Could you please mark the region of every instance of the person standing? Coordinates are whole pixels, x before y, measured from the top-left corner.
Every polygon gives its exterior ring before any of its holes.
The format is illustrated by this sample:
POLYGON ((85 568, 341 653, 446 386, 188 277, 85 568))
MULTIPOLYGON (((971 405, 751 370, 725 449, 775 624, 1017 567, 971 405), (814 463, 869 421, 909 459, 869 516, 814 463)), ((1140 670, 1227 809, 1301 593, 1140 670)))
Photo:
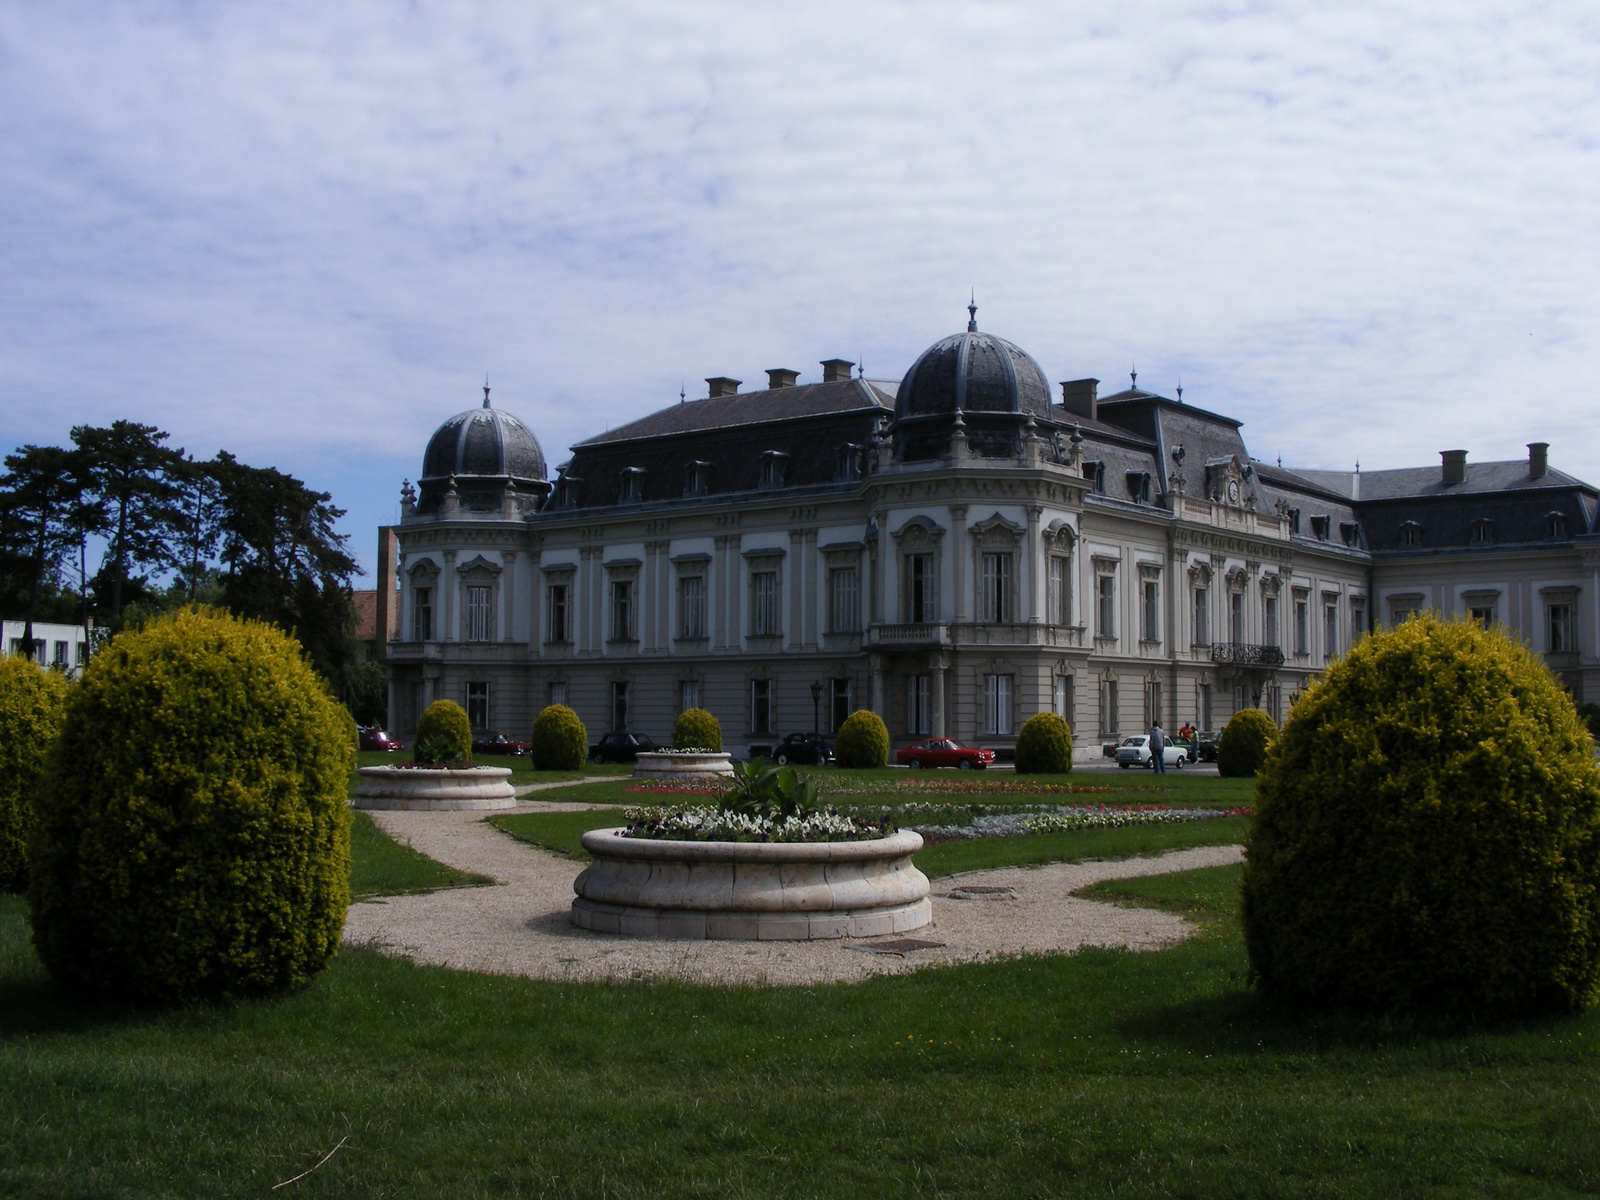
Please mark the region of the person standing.
POLYGON ((1160 773, 1165 773, 1164 750, 1167 744, 1167 740, 1158 722, 1152 725, 1149 732, 1148 741, 1153 771, 1160 773))

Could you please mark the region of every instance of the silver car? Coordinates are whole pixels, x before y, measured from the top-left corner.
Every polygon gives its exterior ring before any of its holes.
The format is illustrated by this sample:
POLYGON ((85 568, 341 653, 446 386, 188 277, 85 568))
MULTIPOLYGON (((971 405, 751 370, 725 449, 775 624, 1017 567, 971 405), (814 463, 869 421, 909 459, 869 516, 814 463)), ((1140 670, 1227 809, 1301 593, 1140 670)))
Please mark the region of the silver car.
MULTIPOLYGON (((1134 766, 1149 768, 1153 767, 1148 735, 1137 735, 1127 738, 1116 750, 1116 760, 1120 768, 1125 769, 1134 766)), ((1162 753, 1165 766, 1180 769, 1189 761, 1186 748, 1167 741, 1162 753)))

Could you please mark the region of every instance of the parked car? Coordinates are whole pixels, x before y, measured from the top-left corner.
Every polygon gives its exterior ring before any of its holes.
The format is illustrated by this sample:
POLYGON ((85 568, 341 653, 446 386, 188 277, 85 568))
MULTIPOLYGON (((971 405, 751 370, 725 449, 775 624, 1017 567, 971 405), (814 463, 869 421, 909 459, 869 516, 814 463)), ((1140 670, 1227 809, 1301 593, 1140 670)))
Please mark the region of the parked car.
MULTIPOLYGON (((1127 739, 1118 747, 1116 758, 1120 768, 1127 769, 1133 766, 1153 767, 1148 735, 1136 735, 1127 739)), ((1163 750, 1163 759, 1166 766, 1181 769, 1189 760, 1187 748, 1183 744, 1168 741, 1163 750)))
POLYGON ((403 749, 401 742, 392 738, 378 726, 358 726, 358 749, 365 751, 397 752, 403 749))
POLYGON ((651 752, 661 748, 655 741, 641 734, 625 732, 606 733, 595 745, 589 748, 588 760, 593 763, 633 763, 639 752, 651 752))
POLYGON ((516 756, 527 755, 531 749, 530 744, 513 740, 498 732, 490 732, 475 738, 472 744, 472 754, 477 755, 511 755, 516 756))
POLYGON ((787 736, 775 749, 773 760, 780 765, 792 764, 823 765, 833 763, 835 759, 833 747, 826 739, 816 734, 794 733, 787 736))
POLYGON ((1199 762, 1215 762, 1217 757, 1218 734, 1213 733, 1203 733, 1197 735, 1195 739, 1193 759, 1199 762))
POLYGON ((995 754, 993 750, 963 747, 951 739, 932 738, 922 741, 897 752, 896 759, 899 764, 915 769, 922 768, 954 767, 958 769, 984 769, 995 761, 995 754))

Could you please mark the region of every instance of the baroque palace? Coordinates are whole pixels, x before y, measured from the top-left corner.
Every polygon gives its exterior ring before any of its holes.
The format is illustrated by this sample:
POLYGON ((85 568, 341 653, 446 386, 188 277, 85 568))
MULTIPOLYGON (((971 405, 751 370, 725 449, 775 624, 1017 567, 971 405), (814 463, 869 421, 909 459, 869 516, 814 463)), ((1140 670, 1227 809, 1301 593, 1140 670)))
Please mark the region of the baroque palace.
POLYGON ((728 749, 760 751, 791 731, 832 730, 859 706, 879 712, 897 745, 931 734, 1006 750, 1029 714, 1052 709, 1069 719, 1079 756, 1099 756, 1101 744, 1151 726, 1217 728, 1241 706, 1259 706, 1280 722, 1297 692, 1366 631, 1425 609, 1503 623, 1541 654, 1579 700, 1600 700, 1600 519, 1596 488, 1548 466, 1545 443, 1531 443, 1526 461, 1467 463, 1465 451, 1443 450, 1440 466, 1371 472, 1290 471, 1251 458, 1235 420, 1136 387, 1101 397, 1096 379, 1065 381, 1056 397, 1034 358, 1006 340, 977 330, 975 307, 966 330, 931 345, 898 382, 858 378, 847 360, 823 361, 820 383, 774 368, 763 391, 739 392, 740 380, 709 378, 709 393, 579 443, 552 479, 535 435, 489 401, 447 420, 429 440, 418 484, 403 487, 401 524, 381 531, 379 591, 379 628, 399 631, 379 650, 390 672, 390 723, 404 734, 436 697, 461 702, 474 724, 523 738, 544 704, 570 704, 593 732, 625 728, 666 739, 680 710, 704 706, 720 718, 728 749))

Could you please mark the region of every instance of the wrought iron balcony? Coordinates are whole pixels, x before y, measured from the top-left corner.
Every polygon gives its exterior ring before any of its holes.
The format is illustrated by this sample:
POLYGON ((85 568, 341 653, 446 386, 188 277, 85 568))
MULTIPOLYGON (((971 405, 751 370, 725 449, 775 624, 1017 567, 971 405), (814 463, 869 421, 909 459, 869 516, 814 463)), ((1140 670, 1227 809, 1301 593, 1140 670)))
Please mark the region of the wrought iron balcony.
POLYGON ((1212 643, 1211 648, 1211 662, 1219 664, 1278 667, 1284 663, 1284 654, 1279 646, 1236 643, 1212 643))

